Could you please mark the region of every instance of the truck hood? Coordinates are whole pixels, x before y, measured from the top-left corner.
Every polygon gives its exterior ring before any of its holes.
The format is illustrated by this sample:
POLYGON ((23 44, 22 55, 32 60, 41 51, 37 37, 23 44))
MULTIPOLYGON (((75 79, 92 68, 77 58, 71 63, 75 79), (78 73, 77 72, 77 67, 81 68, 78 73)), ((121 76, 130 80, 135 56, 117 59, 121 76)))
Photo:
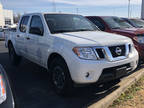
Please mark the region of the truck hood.
POLYGON ((132 34, 136 34, 134 35, 140 34, 144 34, 144 28, 127 28, 123 29, 113 29, 114 32, 118 32, 132 34))
POLYGON ((108 33, 99 31, 85 31, 83 32, 74 32, 64 33, 56 34, 54 35, 58 38, 62 38, 62 39, 70 41, 78 45, 82 45, 87 46, 91 45, 94 46, 103 46, 116 45, 128 43, 132 42, 130 38, 123 36, 115 34, 108 33))

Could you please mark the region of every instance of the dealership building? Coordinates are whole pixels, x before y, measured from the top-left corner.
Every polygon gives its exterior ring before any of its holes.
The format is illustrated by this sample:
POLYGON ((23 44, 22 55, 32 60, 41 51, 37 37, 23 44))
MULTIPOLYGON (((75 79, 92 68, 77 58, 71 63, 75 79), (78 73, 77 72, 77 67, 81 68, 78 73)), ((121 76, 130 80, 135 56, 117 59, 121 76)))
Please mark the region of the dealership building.
POLYGON ((13 23, 13 11, 12 10, 8 10, 4 9, 3 8, 2 4, 0 2, 0 27, 3 27, 8 25, 12 25, 13 23))

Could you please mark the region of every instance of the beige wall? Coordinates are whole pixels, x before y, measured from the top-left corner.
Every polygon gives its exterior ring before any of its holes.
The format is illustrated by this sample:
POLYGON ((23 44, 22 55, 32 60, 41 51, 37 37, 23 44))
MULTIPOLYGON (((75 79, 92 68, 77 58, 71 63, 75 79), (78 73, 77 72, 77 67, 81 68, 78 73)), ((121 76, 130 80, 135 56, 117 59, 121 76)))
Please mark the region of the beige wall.
POLYGON ((6 26, 5 25, 5 21, 8 22, 10 22, 11 20, 11 24, 13 24, 13 11, 11 10, 7 10, 3 9, 3 7, 1 3, 0 5, 0 27, 6 26), (10 21, 9 21, 9 20, 10 20, 10 21))
POLYGON ((0 5, 0 26, 2 26, 2 28, 5 24, 3 12, 3 8, 1 4, 0 5))
POLYGON ((13 24, 13 11, 11 10, 5 10, 4 8, 3 12, 4 18, 7 19, 11 19, 11 23, 13 24))

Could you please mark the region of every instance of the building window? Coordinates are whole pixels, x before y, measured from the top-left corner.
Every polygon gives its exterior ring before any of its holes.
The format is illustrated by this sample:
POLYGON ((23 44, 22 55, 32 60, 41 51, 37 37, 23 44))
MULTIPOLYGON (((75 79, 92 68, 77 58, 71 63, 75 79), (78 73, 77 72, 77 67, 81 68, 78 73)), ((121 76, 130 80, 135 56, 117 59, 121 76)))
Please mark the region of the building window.
POLYGON ((5 21, 5 25, 11 25, 11 19, 6 18, 5 21))

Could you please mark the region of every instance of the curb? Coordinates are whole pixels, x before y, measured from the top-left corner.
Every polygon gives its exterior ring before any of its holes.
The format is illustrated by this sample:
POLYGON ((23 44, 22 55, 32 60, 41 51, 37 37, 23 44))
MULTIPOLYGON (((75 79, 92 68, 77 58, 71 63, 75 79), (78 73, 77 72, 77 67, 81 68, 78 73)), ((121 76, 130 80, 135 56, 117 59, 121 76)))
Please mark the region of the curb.
POLYGON ((120 86, 119 88, 110 94, 106 96, 106 97, 95 103, 89 106, 88 108, 106 108, 113 103, 114 99, 115 100, 124 92, 132 85, 137 81, 143 76, 144 76, 144 69, 141 69, 137 71, 125 78, 117 85, 120 86))

